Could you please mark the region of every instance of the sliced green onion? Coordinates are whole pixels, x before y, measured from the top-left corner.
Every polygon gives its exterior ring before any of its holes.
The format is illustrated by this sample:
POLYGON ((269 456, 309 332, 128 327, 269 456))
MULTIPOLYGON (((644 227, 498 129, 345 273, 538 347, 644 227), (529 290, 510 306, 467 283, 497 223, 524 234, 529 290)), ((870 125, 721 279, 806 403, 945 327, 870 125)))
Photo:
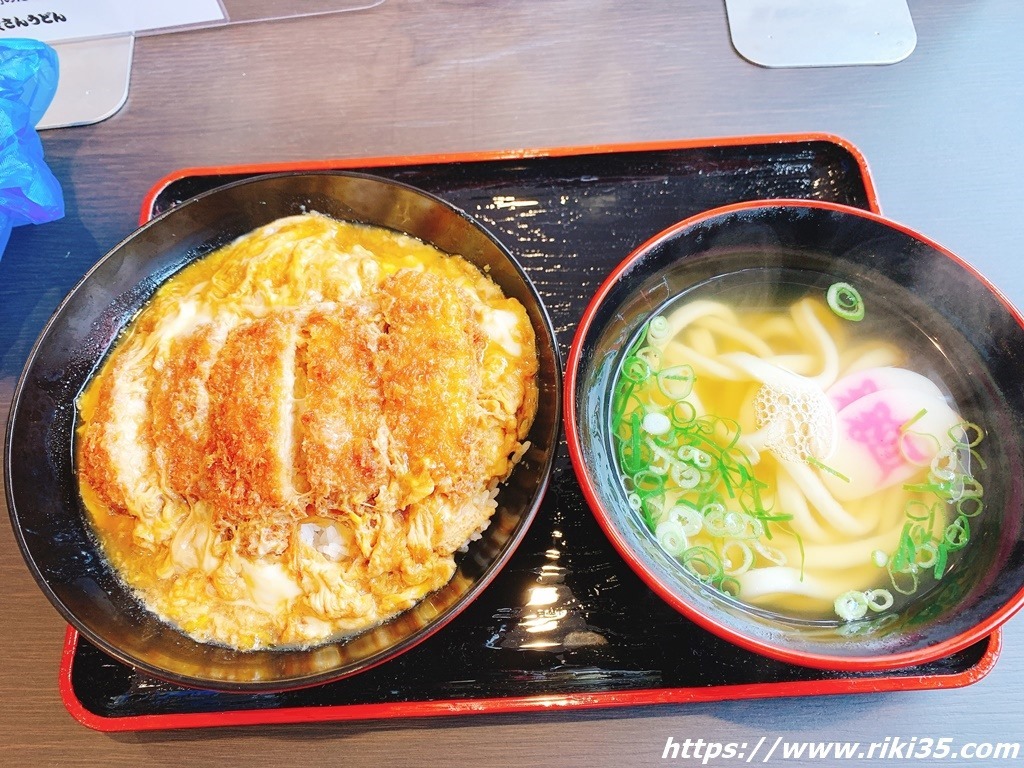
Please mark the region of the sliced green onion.
POLYGON ((713 461, 710 455, 703 451, 699 450, 694 450, 692 460, 696 467, 703 470, 707 470, 713 465, 713 461))
POLYGON ((953 551, 963 548, 968 542, 971 536, 969 518, 964 515, 959 515, 945 530, 943 540, 950 550, 953 551))
POLYGON ((895 571, 893 567, 893 561, 890 559, 887 569, 893 588, 898 592, 905 595, 912 595, 917 591, 919 584, 919 578, 916 570, 901 572, 895 571))
POLYGON ((875 632, 874 621, 869 620, 863 621, 851 621, 840 625, 836 630, 837 634, 846 637, 857 637, 863 635, 867 635, 875 632))
POLYGON ((718 589, 725 594, 734 597, 740 597, 741 585, 738 579, 732 576, 726 575, 720 581, 718 585, 718 589))
POLYGON ((754 557, 750 547, 746 542, 735 539, 729 539, 722 545, 721 554, 725 574, 735 576, 744 573, 749 570, 753 563, 754 557), (738 554, 738 563, 734 563, 734 558, 738 554))
POLYGON ((710 444, 721 450, 727 450, 733 448, 738 442, 740 435, 739 425, 735 420, 717 416, 706 416, 701 419, 701 429, 711 437, 710 444))
POLYGON ((847 621, 859 619, 864 617, 868 610, 868 599, 863 592, 851 590, 839 596, 834 602, 834 608, 837 615, 842 619, 847 621))
POLYGON ((917 422, 927 414, 927 408, 923 408, 914 415, 914 416, 903 424, 900 428, 900 432, 906 432, 910 426, 917 422))
POLYGON ((660 545, 666 552, 674 557, 679 557, 688 549, 688 540, 683 530, 683 526, 677 521, 670 519, 657 525, 655 531, 655 535, 660 545))
POLYGON ((652 411, 644 416, 641 425, 644 431, 649 434, 658 436, 667 434, 672 430, 672 424, 670 418, 663 413, 656 411, 652 411))
POLYGON ((908 502, 905 510, 905 516, 909 519, 915 521, 933 521, 936 513, 936 504, 941 505, 941 502, 931 505, 927 504, 922 500, 918 499, 913 499, 908 502))
POLYGON ((722 504, 717 502, 713 502, 705 505, 701 510, 702 513, 706 519, 710 515, 724 514, 726 507, 722 504))
POLYGON ((894 601, 893 596, 889 590, 880 588, 871 590, 866 593, 867 605, 870 610, 877 612, 881 612, 889 609, 893 605, 894 601))
POLYGON ((956 477, 959 466, 959 459, 953 451, 942 451, 933 458, 930 466, 931 474, 935 477, 942 481, 947 482, 952 480, 956 477))
POLYGON ((969 518, 978 516, 984 510, 984 503, 979 496, 966 496, 956 501, 956 508, 959 515, 969 518))
POLYGON ((678 365, 658 372, 656 378, 658 387, 662 394, 672 400, 683 400, 691 394, 695 377, 693 369, 690 365, 678 365))
POLYGON ((662 475, 663 476, 669 473, 670 466, 663 463, 656 464, 652 463, 648 470, 658 475, 662 475))
POLYGON ((658 523, 665 519, 664 498, 661 494, 651 494, 643 498, 643 503, 640 512, 642 518, 649 530, 653 531, 658 523))
POLYGON ((634 489, 643 496, 660 492, 664 489, 665 483, 665 477, 647 469, 639 472, 633 475, 633 481, 634 489))
POLYGON ((655 347, 645 346, 635 352, 635 357, 647 364, 651 371, 657 370, 660 366, 661 360, 661 351, 655 347))
POLYGON ((677 520, 682 527, 684 534, 688 537, 693 537, 702 531, 704 519, 700 512, 692 507, 678 504, 670 510, 670 515, 671 519, 677 520))
POLYGON ((946 499, 950 494, 951 488, 950 483, 934 482, 927 482, 929 483, 905 484, 901 487, 908 492, 930 493, 946 499))
POLYGON ((887 565, 889 572, 906 573, 911 572, 911 566, 915 565, 916 555, 916 549, 914 541, 910 534, 911 528, 911 523, 906 523, 903 529, 896 549, 889 561, 887 565))
POLYGON ((951 428, 947 434, 953 440, 960 445, 972 448, 976 447, 982 440, 985 434, 981 427, 973 423, 965 421, 951 428))
POLYGON ((622 387, 616 390, 613 400, 613 406, 612 415, 613 423, 621 427, 624 423, 624 418, 627 412, 642 411, 643 409, 642 402, 635 392, 635 385, 629 383, 629 387, 622 387))
POLYGON ((666 339, 671 329, 670 323, 665 317, 660 315, 652 318, 648 326, 648 337, 654 341, 660 341, 666 339))
POLYGON ((984 493, 984 488, 978 480, 970 476, 964 476, 960 496, 961 499, 971 498, 980 499, 984 493))
POLYGON ((987 469, 987 464, 977 451, 975 449, 971 448, 969 452, 970 457, 976 462, 978 463, 979 467, 983 470, 987 469))
POLYGON ((819 469, 829 473, 841 480, 841 481, 849 483, 850 479, 843 474, 812 456, 808 456, 807 462, 819 469))
POLYGON ((839 282, 831 285, 827 290, 826 299, 831 310, 842 319, 855 322, 861 321, 865 315, 865 308, 863 300, 858 291, 850 284, 843 282, 839 282))
POLYGON ((755 550, 768 560, 777 565, 785 565, 787 561, 786 555, 774 547, 769 546, 760 541, 755 541, 754 546, 755 550))
POLYGON ((938 544, 936 560, 933 567, 933 577, 937 580, 941 580, 944 574, 948 560, 949 546, 944 540, 938 544))
POLYGON ((699 486, 702 482, 703 478, 701 472, 695 467, 686 465, 672 464, 670 471, 670 476, 682 490, 691 490, 699 486))
POLYGON ((704 516, 704 526, 710 535, 720 538, 734 538, 742 534, 745 527, 743 519, 744 515, 724 509, 721 505, 713 505, 717 507, 704 516))
POLYGON ((688 549, 682 554, 681 560, 685 568, 700 581, 707 583, 713 583, 720 580, 723 575, 723 570, 721 560, 717 553, 707 547, 696 546, 688 549))
POLYGON ((914 562, 920 569, 928 569, 934 566, 938 558, 938 547, 933 541, 929 541, 918 547, 915 553, 916 558, 914 562))
POLYGON ((640 428, 641 422, 640 414, 635 411, 630 414, 630 427, 628 437, 619 443, 619 456, 620 464, 627 475, 632 476, 641 471, 651 463, 650 448, 643 442, 640 428))
POLYGON ((696 407, 691 403, 685 400, 681 400, 673 404, 669 412, 670 417, 674 425, 680 427, 685 427, 693 423, 697 416, 696 407))
POLYGON ((741 526, 734 537, 744 540, 757 539, 761 538, 765 532, 765 526, 763 521, 744 511, 741 516, 741 526))
POLYGON ((634 355, 626 359, 621 373, 622 377, 635 384, 642 384, 650 377, 651 373, 650 365, 644 360, 634 355))
POLYGON ((806 554, 802 537, 797 532, 789 531, 794 537, 797 543, 800 557, 800 567, 799 580, 803 582, 804 576, 804 571, 806 559, 806 554))

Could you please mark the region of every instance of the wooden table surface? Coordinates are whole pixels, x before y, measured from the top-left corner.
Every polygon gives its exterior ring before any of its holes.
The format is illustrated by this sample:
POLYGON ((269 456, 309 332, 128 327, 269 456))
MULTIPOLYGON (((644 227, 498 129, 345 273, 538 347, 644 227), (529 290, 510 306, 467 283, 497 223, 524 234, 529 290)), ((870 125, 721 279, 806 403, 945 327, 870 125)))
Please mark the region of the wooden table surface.
MULTIPOLYGON (((1017 304, 1024 305, 1020 228, 1024 111, 1024 6, 1015 0, 910 2, 919 41, 910 59, 892 66, 773 70, 751 65, 732 50, 722 0, 628 2, 568 0, 505 2, 388 0, 376 9, 360 12, 139 38, 128 104, 119 114, 97 125, 44 132, 46 159, 63 185, 68 214, 60 222, 16 230, 0 263, 0 416, 7 417, 14 382, 43 323, 74 281, 135 226, 141 199, 155 181, 180 167, 600 144, 778 133, 828 132, 852 142, 867 157, 884 213, 927 234, 978 266, 1017 304)), ((1019 703, 1024 681, 1024 618, 1008 622, 1001 659, 986 679, 963 689, 436 719, 197 730, 116 735, 90 731, 67 715, 56 682, 65 626, 34 583, 5 524, 0 529, 0 729, 0 762, 4 765, 190 765, 418 765, 433 757, 442 765, 598 766, 659 764, 667 737, 756 743, 758 739, 882 741, 885 737, 1024 742, 1019 703)), ((788 765, 824 764, 777 758, 788 765)))

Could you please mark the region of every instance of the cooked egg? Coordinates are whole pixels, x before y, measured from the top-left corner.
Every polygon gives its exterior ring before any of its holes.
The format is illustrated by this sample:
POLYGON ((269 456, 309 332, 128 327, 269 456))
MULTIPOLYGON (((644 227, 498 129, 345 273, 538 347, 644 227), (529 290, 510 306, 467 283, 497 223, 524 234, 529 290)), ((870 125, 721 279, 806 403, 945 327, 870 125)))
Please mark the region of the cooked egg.
POLYGON ((375 626, 444 585, 455 571, 455 553, 485 528, 496 507, 496 491, 520 456, 537 407, 537 356, 533 329, 525 310, 469 262, 400 233, 311 214, 276 220, 188 266, 164 284, 118 342, 78 400, 77 464, 83 500, 110 561, 147 607, 198 640, 244 649, 314 644, 375 626))

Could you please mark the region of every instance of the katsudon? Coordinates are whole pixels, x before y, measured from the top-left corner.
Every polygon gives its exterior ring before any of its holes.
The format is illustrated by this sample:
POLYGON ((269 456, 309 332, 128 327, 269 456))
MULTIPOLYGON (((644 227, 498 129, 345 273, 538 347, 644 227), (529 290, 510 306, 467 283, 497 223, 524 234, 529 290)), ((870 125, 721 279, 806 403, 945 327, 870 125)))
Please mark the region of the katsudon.
POLYGON ((495 510, 498 487, 528 448, 527 436, 537 409, 537 354, 533 328, 524 308, 467 260, 392 230, 303 213, 265 225, 184 268, 162 285, 120 338, 78 399, 76 459, 81 495, 107 558, 148 609, 197 640, 245 650, 312 645, 367 629, 410 607, 453 577, 456 554, 484 530, 495 510))

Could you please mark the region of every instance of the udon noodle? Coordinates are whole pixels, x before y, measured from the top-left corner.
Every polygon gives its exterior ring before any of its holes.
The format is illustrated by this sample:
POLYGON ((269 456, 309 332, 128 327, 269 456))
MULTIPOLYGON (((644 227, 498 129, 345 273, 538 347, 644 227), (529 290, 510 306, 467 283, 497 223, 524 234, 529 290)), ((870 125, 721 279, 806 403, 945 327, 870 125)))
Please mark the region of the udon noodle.
POLYGON ((842 283, 825 294, 809 294, 787 306, 758 308, 701 298, 679 300, 651 319, 623 358, 611 406, 614 441, 627 499, 660 543, 691 576, 745 602, 791 616, 851 620, 899 609, 899 602, 943 577, 969 539, 971 519, 982 511, 982 487, 971 470, 983 466, 976 449, 982 430, 962 419, 934 370, 914 370, 902 343, 862 333, 863 304, 854 287, 842 283))

